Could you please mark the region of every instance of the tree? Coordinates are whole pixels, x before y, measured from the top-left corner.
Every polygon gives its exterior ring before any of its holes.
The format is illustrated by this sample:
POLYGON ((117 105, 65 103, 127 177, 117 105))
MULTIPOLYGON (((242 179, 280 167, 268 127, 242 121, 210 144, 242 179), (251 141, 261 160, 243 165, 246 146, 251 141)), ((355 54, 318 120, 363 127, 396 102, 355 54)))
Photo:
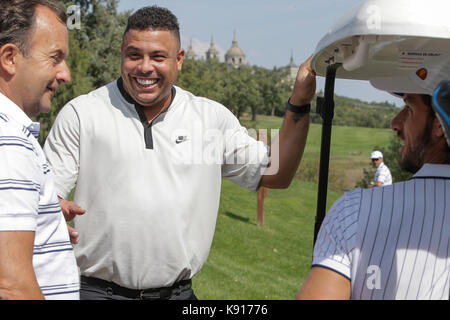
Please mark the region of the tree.
MULTIPOLYGON (((256 114, 263 112, 263 105, 264 101, 261 94, 259 80, 258 82, 260 72, 257 72, 257 68, 253 68, 246 66, 241 66, 237 69, 233 69, 238 73, 238 75, 241 80, 238 94, 239 98, 239 110, 250 110, 252 115, 251 121, 256 121, 256 114)), ((238 113, 238 118, 242 114, 238 113)))
POLYGON ((76 38, 74 37, 74 33, 69 33, 69 50, 70 54, 67 60, 67 64, 71 72, 71 82, 67 84, 61 84, 52 101, 52 107, 49 113, 41 113, 35 118, 41 125, 39 139, 40 144, 43 145, 54 121, 58 113, 66 103, 75 97, 80 95, 85 94, 94 89, 92 78, 87 74, 91 63, 91 53, 84 49, 81 49, 76 38))
POLYGON ((255 76, 259 84, 259 89, 262 101, 262 104, 258 112, 268 115, 284 114, 284 106, 290 94, 291 88, 287 82, 283 81, 287 74, 281 70, 276 69, 270 70, 262 68, 255 68, 255 76))
POLYGON ((250 111, 252 115, 252 121, 256 120, 256 114, 266 114, 270 115, 276 113, 281 116, 284 114, 284 105, 288 98, 291 90, 288 84, 282 81, 283 77, 283 73, 276 69, 270 70, 254 66, 242 66, 236 69, 228 67, 226 63, 222 63, 215 59, 204 61, 200 60, 186 59, 177 81, 177 85, 197 95, 206 97, 219 102, 226 106, 239 119, 243 112, 250 111))
POLYGON ((72 83, 61 85, 52 102, 52 110, 47 114, 41 114, 35 118, 41 123, 41 128, 39 142, 43 144, 54 121, 57 114, 66 103, 76 97, 108 83, 120 76, 120 47, 129 12, 117 13, 118 0, 63 0, 62 3, 67 7, 74 5, 80 7, 81 17, 80 29, 69 30, 69 55, 67 63, 71 72, 72 83))
POLYGON ((118 13, 118 0, 63 0, 63 3, 67 6, 75 4, 81 8, 81 28, 73 31, 81 49, 88 50, 91 54, 91 62, 88 70, 88 74, 91 78, 95 87, 100 87, 116 79, 120 74, 120 48, 123 35, 130 12, 118 13))

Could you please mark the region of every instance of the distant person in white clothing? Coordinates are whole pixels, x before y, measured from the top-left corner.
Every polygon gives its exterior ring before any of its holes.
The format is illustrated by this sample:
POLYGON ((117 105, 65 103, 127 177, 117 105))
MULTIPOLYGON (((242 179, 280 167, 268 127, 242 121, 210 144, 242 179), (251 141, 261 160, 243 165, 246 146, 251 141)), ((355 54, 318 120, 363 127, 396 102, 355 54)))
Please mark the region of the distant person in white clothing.
POLYGON ((33 123, 31 118, 42 112, 50 112, 51 101, 60 84, 70 82, 70 72, 65 61, 68 54, 68 35, 65 10, 56 3, 49 0, 1 0, 0 5, 0 300, 60 299, 79 299, 79 276, 74 254, 66 223, 54 188, 53 177, 37 139, 39 132, 39 123, 33 123))
POLYGON ((375 175, 374 178, 374 182, 373 184, 368 187, 370 188, 391 185, 392 183, 392 177, 391 173, 389 169, 384 163, 383 154, 379 151, 375 151, 371 153, 371 160, 373 165, 376 169, 375 175))

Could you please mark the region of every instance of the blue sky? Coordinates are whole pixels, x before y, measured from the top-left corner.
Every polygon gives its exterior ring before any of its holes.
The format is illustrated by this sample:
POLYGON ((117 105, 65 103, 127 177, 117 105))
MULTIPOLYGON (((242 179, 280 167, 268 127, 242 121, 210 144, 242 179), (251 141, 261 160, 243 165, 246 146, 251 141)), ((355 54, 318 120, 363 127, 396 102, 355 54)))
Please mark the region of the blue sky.
MULTIPOLYGON (((217 48, 223 56, 230 47, 235 31, 240 48, 245 52, 247 61, 251 64, 269 68, 286 66, 290 62, 291 51, 298 66, 313 53, 319 40, 324 36, 329 28, 347 11, 363 1, 356 0, 218 0, 119 0, 119 11, 134 10, 153 4, 170 9, 178 18, 180 25, 183 48, 187 49, 191 40, 197 55, 203 55, 209 46, 212 37, 217 48)), ((335 88, 335 92, 339 95, 360 99, 366 101, 388 101, 401 107, 403 101, 386 93, 373 88, 367 81, 343 80, 337 79, 335 88)), ((323 90, 324 86, 324 77, 318 77, 318 91, 323 90)))

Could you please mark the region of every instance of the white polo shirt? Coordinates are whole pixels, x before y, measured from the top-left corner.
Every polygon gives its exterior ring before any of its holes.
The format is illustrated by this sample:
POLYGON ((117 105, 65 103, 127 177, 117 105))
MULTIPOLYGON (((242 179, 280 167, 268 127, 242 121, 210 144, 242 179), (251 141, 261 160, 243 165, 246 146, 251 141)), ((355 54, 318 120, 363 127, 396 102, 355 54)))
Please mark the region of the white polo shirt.
POLYGON ((313 265, 329 268, 351 280, 351 299, 434 299, 449 300, 450 275, 450 165, 437 165, 425 164, 417 174, 410 180, 381 188, 359 189, 346 193, 336 201, 325 218, 314 249, 313 265))
POLYGON ((52 180, 52 175, 37 139, 39 132, 39 124, 33 122, 17 105, 0 93, 0 232, 9 231, 35 231, 33 258, 33 265, 39 286, 46 299, 79 299, 79 285, 78 272, 72 246, 70 242, 66 223, 60 208, 52 180))
POLYGON ((205 98, 197 97, 175 86, 175 96, 169 108, 149 124, 141 119, 142 113, 118 87, 118 81, 114 82, 71 101, 61 110, 47 139, 44 149, 49 162, 55 173, 55 184, 59 195, 66 199, 76 183, 75 202, 87 210, 84 215, 75 218, 75 228, 80 232, 79 243, 74 249, 82 275, 103 279, 128 288, 141 289, 169 286, 177 281, 190 278, 198 272, 207 259, 213 238, 219 204, 222 177, 226 177, 240 185, 255 191, 268 162, 268 151, 265 145, 249 137, 246 131, 230 111, 220 104, 205 98))
POLYGON ((382 186, 392 185, 392 176, 390 171, 388 167, 382 162, 377 168, 375 173, 374 182, 382 182, 382 186))

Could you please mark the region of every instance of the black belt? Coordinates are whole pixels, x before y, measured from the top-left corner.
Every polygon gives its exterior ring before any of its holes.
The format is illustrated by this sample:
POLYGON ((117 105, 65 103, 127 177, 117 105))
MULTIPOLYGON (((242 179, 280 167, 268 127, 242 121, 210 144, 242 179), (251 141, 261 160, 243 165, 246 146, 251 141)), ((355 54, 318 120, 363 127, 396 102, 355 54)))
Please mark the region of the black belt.
POLYGON ((174 283, 172 286, 168 287, 145 289, 142 290, 138 289, 131 289, 120 286, 115 283, 92 277, 81 276, 81 282, 93 286, 98 287, 106 291, 110 295, 117 295, 133 299, 166 299, 172 296, 180 293, 191 288, 192 283, 190 279, 188 280, 184 280, 174 283))

